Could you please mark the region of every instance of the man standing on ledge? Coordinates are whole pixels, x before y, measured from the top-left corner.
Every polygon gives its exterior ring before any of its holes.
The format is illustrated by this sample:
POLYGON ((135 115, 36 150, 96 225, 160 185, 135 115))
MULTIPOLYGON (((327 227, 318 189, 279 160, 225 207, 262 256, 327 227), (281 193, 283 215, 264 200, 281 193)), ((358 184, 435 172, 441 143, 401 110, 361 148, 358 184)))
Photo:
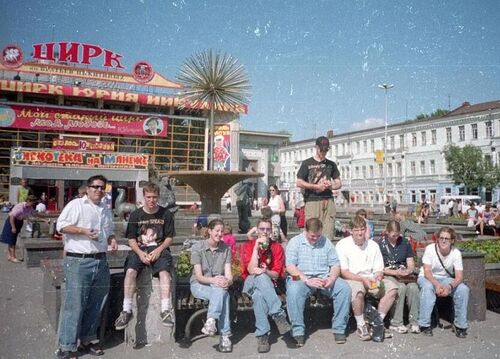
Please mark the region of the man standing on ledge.
POLYGON ((335 163, 325 158, 330 147, 329 141, 327 137, 321 136, 316 139, 315 146, 315 151, 314 156, 303 161, 297 175, 297 187, 304 189, 305 213, 305 220, 313 218, 319 218, 323 225, 323 235, 331 240, 334 238, 335 210, 335 204, 333 198, 333 190, 341 189, 340 173, 335 163))
POLYGON ((57 223, 57 230, 63 234, 65 256, 63 265, 65 278, 65 298, 59 325, 59 358, 77 358, 79 354, 104 355, 101 347, 95 343, 102 310, 109 291, 110 273, 106 257, 106 253, 110 244, 112 251, 116 251, 118 247, 113 231, 114 229, 111 210, 100 200, 104 197, 107 180, 102 174, 90 177, 87 181, 87 194, 68 203, 59 216, 57 223), (80 346, 77 351, 78 340, 80 340, 80 346))

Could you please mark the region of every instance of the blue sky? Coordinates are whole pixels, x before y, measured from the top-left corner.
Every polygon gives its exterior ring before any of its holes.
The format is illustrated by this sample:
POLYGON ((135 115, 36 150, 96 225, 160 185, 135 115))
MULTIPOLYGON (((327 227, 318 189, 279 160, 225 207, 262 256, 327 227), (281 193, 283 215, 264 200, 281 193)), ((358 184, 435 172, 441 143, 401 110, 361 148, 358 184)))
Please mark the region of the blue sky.
POLYGON ((247 0, 169 0, 106 0, 69 1, 65 0, 0 0, 0 46, 17 42, 28 55, 33 43, 55 41, 75 41, 96 44, 122 54, 127 72, 139 60, 148 60, 157 72, 174 81, 181 65, 192 54, 208 48, 220 49, 236 57, 247 69, 252 84, 252 94, 248 115, 243 115, 241 121, 244 128, 250 130, 271 131, 288 130, 295 140, 310 138, 332 129, 337 133, 383 125, 385 111, 384 92, 376 87, 382 82, 396 85, 389 93, 389 124, 439 109, 457 108, 463 101, 478 103, 500 99, 500 1, 464 0, 446 1, 424 0, 407 1, 365 0, 300 0, 279 1, 247 0))

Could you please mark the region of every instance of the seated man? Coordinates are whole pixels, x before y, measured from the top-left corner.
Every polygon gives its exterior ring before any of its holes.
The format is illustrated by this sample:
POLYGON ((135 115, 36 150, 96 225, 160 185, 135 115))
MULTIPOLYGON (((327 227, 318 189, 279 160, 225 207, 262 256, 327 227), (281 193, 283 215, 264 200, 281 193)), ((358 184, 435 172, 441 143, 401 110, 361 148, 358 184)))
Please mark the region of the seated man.
POLYGON ((306 222, 304 231, 290 240, 286 248, 286 269, 289 275, 286 282, 288 312, 292 325, 292 334, 299 348, 305 344, 304 308, 306 299, 314 292, 319 291, 326 295, 333 300, 334 309, 333 313, 332 328, 336 344, 342 344, 346 342, 346 337, 345 333, 349 317, 351 290, 345 281, 339 277, 340 271, 339 263, 334 246, 327 238, 322 235, 322 222, 316 218, 310 218, 306 222))
POLYGON ((125 272, 123 310, 115 322, 115 329, 120 330, 126 328, 132 316, 132 298, 135 291, 137 276, 146 266, 150 266, 154 276, 159 276, 160 285, 161 307, 160 320, 164 326, 174 326, 174 318, 171 300, 171 277, 169 271, 172 264, 172 258, 169 247, 173 240, 175 233, 173 216, 167 209, 158 205, 159 187, 154 183, 148 182, 143 188, 144 206, 132 212, 127 226, 126 235, 131 250, 125 262, 125 272))
MULTIPOLYGON (((340 240, 336 247, 340 262, 341 272, 342 277, 346 280, 350 287, 352 292, 352 307, 357 325, 357 334, 360 339, 364 341, 372 339, 364 319, 365 299, 365 295, 369 294, 379 300, 378 313, 382 321, 392 306, 397 295, 397 285, 393 282, 384 278, 383 272, 384 268, 383 258, 378 245, 372 240, 367 240, 365 235, 366 231, 366 222, 364 218, 360 216, 355 216, 351 223, 352 235, 340 240)), ((382 329, 382 334, 372 337, 376 341, 383 341, 383 326, 382 329)))
POLYGON ((290 330, 290 326, 286 319, 286 312, 281 308, 282 303, 275 291, 275 286, 277 281, 284 278, 285 273, 284 269, 285 259, 283 247, 279 243, 270 240, 272 225, 269 219, 260 219, 257 224, 258 238, 247 241, 244 245, 241 254, 241 276, 245 280, 243 289, 243 293, 251 297, 253 301, 253 308, 255 316, 256 333, 258 346, 257 351, 261 353, 269 352, 270 348, 269 341, 269 337, 270 327, 267 315, 271 315, 281 335, 290 330))
POLYGON ((422 260, 423 265, 421 268, 418 279, 418 284, 420 288, 420 304, 419 323, 422 333, 427 336, 432 336, 431 319, 432 312, 436 301, 436 296, 443 297, 451 296, 453 299, 455 316, 453 326, 456 336, 463 339, 467 336, 467 310, 470 290, 463 282, 463 271, 462 254, 454 245, 456 238, 456 233, 451 227, 442 227, 437 233, 437 239, 436 243, 430 244, 426 247, 422 260))

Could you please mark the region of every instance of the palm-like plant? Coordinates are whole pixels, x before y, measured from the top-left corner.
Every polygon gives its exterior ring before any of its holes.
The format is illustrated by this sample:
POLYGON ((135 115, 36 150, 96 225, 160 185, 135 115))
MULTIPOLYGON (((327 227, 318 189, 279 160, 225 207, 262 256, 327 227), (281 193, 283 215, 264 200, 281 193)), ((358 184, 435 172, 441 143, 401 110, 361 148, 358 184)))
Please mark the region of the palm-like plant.
MULTIPOLYGON (((184 87, 181 95, 183 107, 187 107, 202 108, 208 105, 210 109, 209 136, 209 142, 212 149, 213 147, 214 121, 214 110, 235 110, 239 107, 247 105, 250 97, 250 89, 249 80, 244 67, 232 56, 221 52, 210 49, 196 54, 187 59, 181 68, 178 76, 178 80, 184 87)), ((213 169, 213 149, 210 156, 210 169, 213 169)))

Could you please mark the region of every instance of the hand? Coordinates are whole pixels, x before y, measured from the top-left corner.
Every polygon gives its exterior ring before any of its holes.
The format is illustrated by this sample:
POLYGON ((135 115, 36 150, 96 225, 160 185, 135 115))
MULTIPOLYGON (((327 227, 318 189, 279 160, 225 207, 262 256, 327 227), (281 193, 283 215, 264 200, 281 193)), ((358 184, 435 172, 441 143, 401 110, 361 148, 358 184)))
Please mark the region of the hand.
POLYGON ((254 269, 253 272, 254 275, 258 275, 262 274, 266 272, 266 268, 264 268, 258 267, 254 269))
POLYGON ((149 259, 150 263, 154 263, 160 256, 161 254, 161 250, 158 248, 157 248, 150 253, 149 254, 149 259))
POLYGON ((84 230, 83 228, 83 234, 85 235, 91 240, 97 241, 99 237, 99 234, 97 230, 93 229, 89 229, 85 228, 84 230))
POLYGON ((308 278, 305 283, 306 285, 310 287, 319 289, 324 288, 324 280, 320 278, 315 277, 313 278, 308 278))
POLYGON ((372 281, 370 279, 363 277, 362 276, 362 281, 363 285, 365 288, 366 289, 371 289, 372 285, 372 281))
POLYGON ((450 289, 448 285, 438 285, 437 289, 436 287, 436 292, 437 296, 442 297, 447 297, 450 293, 450 289))
POLYGON ((150 264, 149 254, 145 252, 141 251, 140 255, 139 256, 139 257, 141 261, 142 262, 147 265, 151 265, 150 264))
POLYGON ((324 282, 323 288, 331 288, 334 284, 336 280, 336 278, 333 278, 329 276, 323 280, 324 282))
POLYGON ((112 238, 111 241, 110 245, 111 247, 111 251, 110 251, 112 255, 115 255, 117 252, 118 248, 118 244, 115 238, 112 238))
POLYGON ((16 234, 17 232, 16 228, 14 227, 16 226, 12 226, 11 229, 11 233, 16 234))
POLYGON ((229 287, 229 280, 225 277, 221 275, 214 277, 214 281, 213 284, 217 286, 222 288, 226 288, 229 287))
POLYGON ((383 280, 383 273, 380 272, 378 273, 374 276, 374 280, 376 281, 380 281, 383 280))

